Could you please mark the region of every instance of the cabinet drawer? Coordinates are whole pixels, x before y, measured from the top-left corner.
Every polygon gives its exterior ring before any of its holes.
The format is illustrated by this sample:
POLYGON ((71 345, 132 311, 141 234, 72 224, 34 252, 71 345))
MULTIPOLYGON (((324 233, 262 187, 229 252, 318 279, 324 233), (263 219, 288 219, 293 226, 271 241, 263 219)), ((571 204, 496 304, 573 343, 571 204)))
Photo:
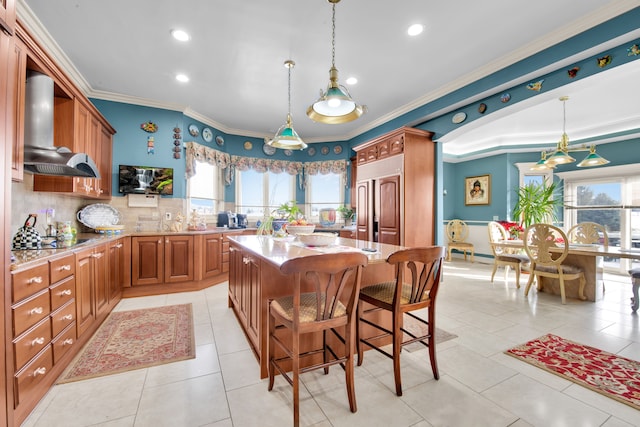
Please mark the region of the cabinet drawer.
POLYGON ((67 303, 67 304, 51 314, 51 328, 53 337, 57 336, 64 329, 75 320, 75 300, 74 300, 67 303))
POLYGON ((50 283, 49 278, 49 267, 47 263, 22 271, 12 274, 12 303, 19 301, 39 291, 48 287, 50 283))
POLYGON ((14 341, 15 365, 15 370, 18 370, 33 357, 49 344, 51 340, 51 329, 49 319, 46 318, 24 334, 14 341))
POLYGON ((50 271, 51 283, 55 283, 67 277, 71 276, 75 274, 75 255, 69 255, 62 258, 50 261, 50 271))
POLYGON ((75 298, 75 276, 71 276, 58 283, 54 285, 49 288, 51 303, 51 310, 53 311, 57 309, 71 300, 75 298))
POLYGON ((16 388, 15 403, 16 407, 21 401, 27 401, 30 393, 35 392, 38 386, 45 378, 52 368, 53 364, 52 351, 51 346, 47 345, 47 347, 34 359, 15 375, 15 382, 16 388))
POLYGON ((222 245, 222 252, 224 253, 228 253, 229 251, 229 240, 228 240, 225 238, 222 245))
POLYGON ((31 327, 44 318, 48 317, 50 313, 49 291, 46 289, 15 306, 12 309, 14 332, 14 337, 16 337, 31 327))
POLYGON ((76 331, 75 322, 72 322, 60 335, 54 338, 52 342, 53 352, 53 358, 54 364, 58 363, 61 358, 72 348, 76 340, 76 331))

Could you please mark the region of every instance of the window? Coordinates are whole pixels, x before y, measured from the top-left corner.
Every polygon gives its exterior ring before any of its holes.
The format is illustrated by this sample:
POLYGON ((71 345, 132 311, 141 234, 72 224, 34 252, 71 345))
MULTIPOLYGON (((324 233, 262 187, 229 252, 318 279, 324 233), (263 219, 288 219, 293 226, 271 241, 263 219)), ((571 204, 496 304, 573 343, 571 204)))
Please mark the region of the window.
POLYGON ((260 173, 252 169, 242 171, 236 171, 236 211, 247 215, 249 220, 259 220, 282 204, 295 199, 295 188, 296 176, 285 173, 275 174, 271 172, 260 173))
MULTIPOLYGON (((589 221, 599 223, 605 227, 608 234, 610 246, 631 247, 640 247, 640 178, 633 174, 638 165, 630 165, 630 167, 623 166, 562 173, 558 174, 565 180, 565 225, 567 229, 579 222, 589 221)), ((624 274, 631 266, 636 267, 640 266, 640 262, 614 258, 605 258, 605 268, 624 274)))
POLYGON ((306 218, 313 222, 319 222, 319 213, 322 208, 332 208, 336 209, 342 205, 344 200, 344 181, 343 174, 330 173, 328 174, 321 174, 311 175, 307 177, 306 201, 307 207, 306 218))
POLYGON ((189 211, 190 212, 194 209, 209 222, 216 222, 214 215, 222 208, 224 200, 222 170, 216 166, 208 163, 198 162, 196 165, 196 174, 187 180, 187 192, 189 211))

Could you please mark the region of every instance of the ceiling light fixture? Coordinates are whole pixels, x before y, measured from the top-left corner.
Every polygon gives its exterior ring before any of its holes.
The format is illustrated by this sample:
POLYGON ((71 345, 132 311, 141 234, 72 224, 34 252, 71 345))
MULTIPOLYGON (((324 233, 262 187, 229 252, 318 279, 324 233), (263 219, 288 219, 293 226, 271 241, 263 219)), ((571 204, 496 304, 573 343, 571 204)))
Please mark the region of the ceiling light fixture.
POLYGON ((280 127, 273 139, 266 141, 267 145, 277 148, 286 149, 296 149, 301 150, 307 148, 307 144, 302 140, 292 126, 291 111, 291 69, 295 66, 295 62, 291 60, 285 60, 284 65, 288 70, 288 110, 286 124, 280 127))
POLYGON ((320 98, 311 105, 307 110, 308 117, 317 122, 329 124, 338 124, 352 121, 360 117, 366 110, 366 106, 362 106, 355 103, 346 88, 338 83, 338 71, 335 66, 335 10, 336 4, 341 0, 328 0, 332 5, 332 65, 329 72, 330 76, 330 81, 325 92, 320 89, 320 98))
POLYGON ((413 24, 408 28, 407 32, 409 36, 416 36, 422 33, 424 29, 424 26, 420 24, 413 24))
POLYGON ((595 145, 583 145, 579 147, 569 147, 569 139, 566 130, 566 101, 570 98, 567 96, 563 96, 558 99, 563 102, 563 132, 560 140, 554 150, 542 151, 540 160, 531 169, 538 170, 553 169, 558 165, 572 163, 576 161, 568 152, 590 151, 586 158, 576 165, 579 167, 588 167, 605 165, 610 162, 596 153, 595 145))
POLYGON ((174 77, 179 81, 185 83, 189 81, 189 77, 187 75, 183 74, 178 74, 174 77))
POLYGON ((171 30, 171 34, 176 40, 185 42, 186 41, 190 40, 190 35, 186 32, 182 30, 174 29, 175 30, 171 30))

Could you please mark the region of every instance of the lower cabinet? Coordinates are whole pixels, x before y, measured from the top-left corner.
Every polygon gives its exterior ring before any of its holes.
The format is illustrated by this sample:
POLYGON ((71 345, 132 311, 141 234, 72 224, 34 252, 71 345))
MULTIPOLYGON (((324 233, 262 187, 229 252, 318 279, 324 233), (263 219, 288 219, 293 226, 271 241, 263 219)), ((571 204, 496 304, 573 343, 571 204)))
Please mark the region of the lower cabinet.
POLYGON ((229 305, 234 308, 236 314, 254 348, 259 352, 260 346, 259 322, 260 312, 260 278, 261 270, 259 258, 239 248, 232 243, 230 246, 229 261, 229 305))
POLYGON ((160 235, 156 236, 132 237, 132 286, 194 281, 194 237, 190 235, 177 235, 173 236, 160 235))
POLYGON ((89 330, 94 330, 92 328, 100 315, 106 311, 109 306, 109 300, 108 281, 109 277, 108 270, 108 253, 107 244, 102 244, 97 246, 89 248, 76 252, 76 292, 77 298, 76 302, 77 330, 78 337, 80 337, 89 330))

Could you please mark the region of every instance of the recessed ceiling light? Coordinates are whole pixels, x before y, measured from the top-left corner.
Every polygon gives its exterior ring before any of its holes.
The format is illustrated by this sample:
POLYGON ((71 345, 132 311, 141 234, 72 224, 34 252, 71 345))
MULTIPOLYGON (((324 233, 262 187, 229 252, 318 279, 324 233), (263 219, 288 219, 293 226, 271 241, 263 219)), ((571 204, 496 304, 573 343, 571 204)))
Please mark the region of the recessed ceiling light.
POLYGON ((175 78, 179 81, 181 82, 185 82, 185 83, 189 81, 189 77, 187 75, 183 74, 177 74, 175 78))
POLYGON ((408 35, 412 36, 416 36, 423 32, 424 28, 424 26, 420 24, 414 24, 410 26, 407 31, 408 35))
POLYGON ((352 85, 357 84, 358 81, 357 78, 353 77, 349 77, 346 81, 347 84, 352 85))
POLYGON ((171 35, 177 40, 182 41, 186 41, 190 40, 190 35, 186 32, 182 30, 173 29, 175 30, 171 30, 171 35))

